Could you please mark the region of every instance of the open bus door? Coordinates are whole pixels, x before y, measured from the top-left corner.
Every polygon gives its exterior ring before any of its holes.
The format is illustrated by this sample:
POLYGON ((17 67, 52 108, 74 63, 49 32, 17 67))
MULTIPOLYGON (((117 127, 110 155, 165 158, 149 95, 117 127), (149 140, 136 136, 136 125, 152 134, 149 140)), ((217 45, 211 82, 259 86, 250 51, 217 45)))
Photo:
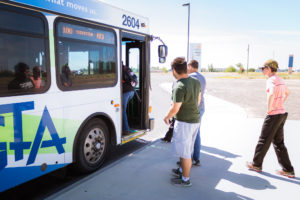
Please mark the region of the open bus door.
POLYGON ((122 142, 127 142, 132 140, 145 134, 149 126, 149 112, 148 114, 149 106, 149 82, 150 78, 149 59, 147 59, 147 55, 149 55, 150 48, 147 42, 150 43, 146 36, 143 36, 125 32, 122 32, 122 60, 123 64, 131 68, 134 73, 136 74, 138 82, 135 88, 135 92, 134 96, 128 104, 127 109, 127 113, 129 128, 135 130, 132 135, 122 137, 122 142))

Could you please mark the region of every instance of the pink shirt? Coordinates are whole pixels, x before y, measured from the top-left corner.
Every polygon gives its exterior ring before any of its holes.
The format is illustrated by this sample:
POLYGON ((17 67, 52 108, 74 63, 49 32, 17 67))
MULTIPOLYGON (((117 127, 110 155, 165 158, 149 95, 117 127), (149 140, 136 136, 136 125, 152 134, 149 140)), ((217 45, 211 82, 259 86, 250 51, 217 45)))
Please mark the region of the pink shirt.
POLYGON ((283 106, 285 96, 286 96, 287 87, 286 86, 282 79, 276 75, 274 75, 267 79, 267 88, 266 86, 267 91, 267 95, 268 97, 273 94, 274 95, 274 99, 271 112, 267 113, 270 115, 282 114, 285 113, 284 104, 283 106))
POLYGON ((42 81, 38 76, 38 80, 36 80, 32 77, 29 78, 33 81, 35 88, 40 88, 42 83, 42 81))

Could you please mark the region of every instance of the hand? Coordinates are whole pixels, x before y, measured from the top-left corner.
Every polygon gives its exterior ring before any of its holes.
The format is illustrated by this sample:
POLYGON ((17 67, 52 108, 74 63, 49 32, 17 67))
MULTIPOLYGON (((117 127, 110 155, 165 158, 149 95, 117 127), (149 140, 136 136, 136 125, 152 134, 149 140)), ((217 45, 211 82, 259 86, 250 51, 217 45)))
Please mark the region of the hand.
POLYGON ((164 121, 167 125, 171 124, 169 122, 169 118, 167 116, 166 118, 165 116, 164 121))
POLYGON ((136 85, 136 84, 133 80, 131 83, 132 87, 135 87, 136 85))

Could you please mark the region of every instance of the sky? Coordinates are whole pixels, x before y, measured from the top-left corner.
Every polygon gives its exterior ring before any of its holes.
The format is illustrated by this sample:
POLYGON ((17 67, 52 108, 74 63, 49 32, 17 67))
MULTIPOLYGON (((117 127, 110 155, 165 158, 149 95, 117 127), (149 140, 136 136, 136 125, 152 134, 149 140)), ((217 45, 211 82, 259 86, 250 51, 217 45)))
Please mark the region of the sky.
POLYGON ((201 43, 201 67, 205 69, 210 63, 216 68, 226 68, 232 65, 234 66, 238 63, 242 63, 245 68, 247 67, 248 44, 249 46, 249 68, 257 68, 263 64, 267 59, 275 59, 279 64, 279 68, 286 69, 288 65, 289 54, 294 54, 294 69, 300 69, 300 1, 296 0, 198 0, 112 0, 101 0, 101 1, 149 18, 150 22, 150 34, 160 37, 168 47, 168 56, 166 64, 159 64, 157 56, 157 46, 161 43, 157 42, 153 42, 151 46, 151 65, 170 68, 170 63, 176 56, 187 56, 188 14, 188 8, 181 5, 185 3, 190 3, 190 43, 201 43))

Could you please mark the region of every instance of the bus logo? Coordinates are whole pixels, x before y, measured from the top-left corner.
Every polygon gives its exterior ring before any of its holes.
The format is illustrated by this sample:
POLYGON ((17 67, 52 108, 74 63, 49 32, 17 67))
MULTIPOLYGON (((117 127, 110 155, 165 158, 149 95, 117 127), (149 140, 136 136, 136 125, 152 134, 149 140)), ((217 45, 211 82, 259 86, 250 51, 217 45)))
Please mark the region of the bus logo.
MULTIPOLYGON (((26 102, 10 104, 0 105, 0 114, 13 113, 14 135, 14 142, 0 142, 0 171, 7 166, 7 149, 9 145, 10 150, 14 150, 15 161, 23 160, 23 150, 32 148, 31 149, 26 165, 29 165, 35 162, 35 161, 39 148, 45 148, 55 146, 59 155, 65 152, 63 145, 66 143, 66 137, 60 139, 48 110, 46 106, 45 107, 33 142, 23 141, 22 115, 22 111, 34 109, 34 101, 29 101, 31 102, 26 102), (43 136, 46 128, 48 129, 51 136, 51 140, 42 141, 43 136)), ((0 126, 5 127, 5 121, 4 116, 0 116, 0 126)))

